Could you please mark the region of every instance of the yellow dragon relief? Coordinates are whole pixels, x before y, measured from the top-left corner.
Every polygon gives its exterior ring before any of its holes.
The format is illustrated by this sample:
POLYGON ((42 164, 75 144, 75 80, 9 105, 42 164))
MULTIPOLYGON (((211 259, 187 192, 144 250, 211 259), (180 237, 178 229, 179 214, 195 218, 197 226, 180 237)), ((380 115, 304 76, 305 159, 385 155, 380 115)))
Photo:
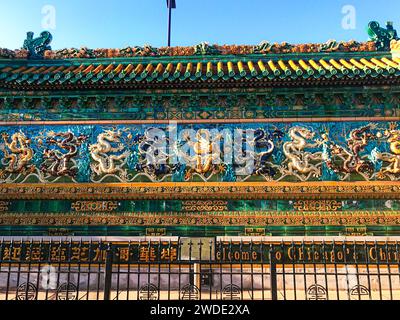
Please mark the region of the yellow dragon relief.
POLYGON ((396 129, 396 124, 391 123, 388 130, 385 129, 384 136, 389 144, 391 153, 377 153, 376 158, 385 162, 390 163, 385 167, 384 167, 378 172, 377 176, 379 179, 383 179, 387 176, 400 175, 400 130, 396 129))
POLYGON ((97 136, 97 143, 89 146, 90 155, 94 161, 91 165, 92 171, 98 176, 112 174, 118 174, 122 179, 126 178, 127 170, 122 168, 126 162, 129 155, 129 151, 127 150, 124 151, 125 147, 121 142, 121 135, 122 135, 120 131, 107 130, 97 136), (114 148, 111 143, 118 144, 114 148))
POLYGON ((225 170, 224 166, 220 163, 219 159, 220 159, 219 149, 216 145, 216 142, 222 137, 219 135, 215 137, 216 138, 211 139, 211 133, 206 129, 200 129, 196 134, 196 141, 190 141, 190 137, 185 137, 185 139, 188 143, 188 145, 192 147, 195 154, 193 157, 191 157, 183 153, 180 154, 184 159, 189 168, 187 170, 185 174, 185 180, 190 180, 195 172, 196 173, 203 176, 211 171, 211 175, 215 173, 221 172, 225 170))
POLYGON ((6 167, 0 170, 0 178, 4 178, 10 175, 15 174, 28 174, 34 172, 35 166, 29 163, 33 157, 34 153, 32 149, 29 145, 31 140, 26 137, 23 132, 17 132, 12 135, 10 141, 8 133, 3 133, 1 136, 4 142, 4 147, 1 147, 4 153, 4 157, 2 160, 2 164, 6 167))

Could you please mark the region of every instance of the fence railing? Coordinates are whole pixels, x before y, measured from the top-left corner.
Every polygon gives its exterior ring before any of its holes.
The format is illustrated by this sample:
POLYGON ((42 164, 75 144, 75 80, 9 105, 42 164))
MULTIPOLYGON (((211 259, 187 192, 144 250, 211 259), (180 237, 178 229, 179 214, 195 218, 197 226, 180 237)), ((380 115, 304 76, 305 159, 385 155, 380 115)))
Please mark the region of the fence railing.
POLYGON ((354 299, 393 300, 400 299, 400 281, 399 244, 395 242, 337 242, 308 242, 216 241, 212 239, 187 239, 178 241, 89 242, 83 241, 38 242, 0 241, 0 300, 228 300, 331 300, 354 299))

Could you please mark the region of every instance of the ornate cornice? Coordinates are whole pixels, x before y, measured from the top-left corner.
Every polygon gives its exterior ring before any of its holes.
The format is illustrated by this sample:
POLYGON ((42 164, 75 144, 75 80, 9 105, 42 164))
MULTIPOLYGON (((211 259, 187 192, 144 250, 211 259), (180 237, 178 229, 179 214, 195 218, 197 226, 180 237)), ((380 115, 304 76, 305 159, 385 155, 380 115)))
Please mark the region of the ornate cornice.
POLYGON ((400 225, 400 211, 347 211, 339 212, 335 211, 327 212, 299 212, 285 211, 281 212, 271 211, 264 212, 216 212, 210 213, 184 212, 154 213, 142 212, 138 213, 100 214, 62 214, 19 214, 9 213, 0 215, 0 225, 65 226, 83 225, 134 226, 223 226, 329 226, 340 226, 359 225, 363 226, 374 225, 400 225))
POLYGON ((349 116, 356 117, 377 116, 381 117, 398 116, 398 106, 400 102, 400 86, 383 87, 376 86, 370 87, 366 90, 362 87, 341 87, 333 85, 329 90, 318 87, 308 88, 306 93, 303 89, 283 89, 259 88, 255 86, 245 89, 236 88, 231 90, 217 89, 200 91, 193 87, 187 90, 173 90, 171 85, 168 90, 142 91, 134 94, 122 91, 115 93, 108 91, 87 94, 77 92, 70 96, 62 92, 52 93, 48 91, 32 91, 28 93, 21 91, 12 91, 0 92, 0 121, 46 121, 50 120, 62 121, 99 119, 104 120, 124 120, 129 119, 139 121, 166 121, 171 120, 194 121, 202 121, 234 119, 240 120, 253 119, 259 120, 294 116, 303 118, 312 117, 322 117, 327 114, 321 113, 321 105, 331 108, 336 111, 328 116, 336 118, 349 116), (80 110, 79 118, 72 110, 80 110), (51 114, 45 111, 50 109, 54 111, 51 114), (25 110, 22 114, 14 110, 25 110), (303 113, 298 113, 300 107, 303 113), (288 108, 283 111, 280 107, 288 108))
MULTIPOLYGON (((53 126, 76 125, 131 125, 140 124, 144 125, 149 124, 169 124, 173 122, 180 124, 190 124, 194 123, 203 124, 218 124, 223 123, 238 124, 247 123, 251 124, 255 122, 255 119, 212 119, 208 120, 204 119, 186 119, 184 120, 75 120, 69 121, 65 120, 55 121, 0 121, 0 126, 29 126, 36 125, 34 126, 42 125, 53 126)), ((337 122, 370 122, 374 121, 379 122, 389 122, 400 121, 400 116, 394 116, 392 117, 342 117, 338 118, 330 117, 313 117, 311 118, 305 117, 300 120, 309 123, 320 122, 328 122, 332 121, 337 122)), ((288 123, 299 122, 299 117, 289 117, 287 118, 273 118, 257 119, 256 123, 282 123, 280 122, 288 123)))
POLYGON ((398 86, 400 82, 398 76, 388 75, 382 76, 368 76, 357 78, 338 78, 296 79, 294 80, 290 78, 273 80, 265 79, 237 80, 233 79, 229 80, 205 80, 194 82, 185 82, 177 80, 151 83, 147 82, 107 83, 89 83, 84 86, 80 83, 76 84, 48 84, 40 85, 25 83, 22 84, 13 82, 1 83, 0 87, 6 91, 14 90, 15 91, 33 91, 46 90, 50 91, 63 90, 69 91, 88 90, 98 90, 102 91, 107 90, 166 90, 170 89, 179 90, 196 90, 219 89, 229 90, 240 89, 249 89, 256 88, 261 89, 266 88, 280 89, 284 88, 289 89, 294 89, 307 88, 308 90, 316 87, 320 88, 352 86, 358 87, 369 86, 398 86))
POLYGON ((172 182, 158 183, 111 183, 95 184, 91 183, 73 184, 6 184, 0 185, 0 200, 37 199, 66 199, 97 200, 122 199, 126 200, 155 199, 274 199, 367 199, 400 199, 400 182, 390 181, 381 182, 377 181, 369 182, 336 182, 307 182, 301 183, 279 182, 220 182, 198 183, 183 182, 177 183, 172 182))

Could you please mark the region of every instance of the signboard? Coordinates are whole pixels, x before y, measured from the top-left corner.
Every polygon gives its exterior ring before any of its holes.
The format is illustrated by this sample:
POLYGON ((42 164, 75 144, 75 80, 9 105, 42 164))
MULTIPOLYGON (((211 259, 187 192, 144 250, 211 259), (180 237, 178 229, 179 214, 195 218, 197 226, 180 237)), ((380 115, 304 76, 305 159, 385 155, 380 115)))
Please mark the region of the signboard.
POLYGON ((241 242, 235 243, 229 242, 217 244, 216 251, 216 260, 225 262, 246 263, 258 262, 269 263, 271 259, 275 263, 283 263, 287 264, 296 263, 395 263, 399 263, 398 243, 362 242, 357 243, 347 242, 292 242, 294 243, 285 242, 280 244, 264 242, 241 242))
POLYGON ((196 238, 190 237, 182 237, 180 239, 181 247, 180 245, 181 254, 180 256, 181 260, 194 260, 213 261, 215 256, 214 247, 215 249, 215 238, 204 238, 200 237, 196 238))
POLYGON ((400 260, 398 242, 392 242, 293 242, 273 243, 265 241, 261 242, 215 242, 215 238, 183 238, 179 241, 163 241, 119 242, 108 243, 72 242, 0 242, 0 263, 30 262, 45 263, 104 263, 108 249, 112 251, 113 263, 119 264, 132 263, 173 263, 193 261, 209 261, 215 263, 268 263, 272 262, 277 264, 320 263, 379 263, 398 264, 400 260))

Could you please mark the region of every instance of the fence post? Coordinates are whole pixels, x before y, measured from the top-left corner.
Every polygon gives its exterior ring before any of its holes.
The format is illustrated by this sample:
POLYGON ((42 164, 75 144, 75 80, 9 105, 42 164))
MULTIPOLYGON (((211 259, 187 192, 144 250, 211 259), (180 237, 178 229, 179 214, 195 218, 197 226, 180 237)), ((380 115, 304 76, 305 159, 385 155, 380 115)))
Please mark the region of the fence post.
POLYGON ((276 268, 276 264, 273 259, 273 248, 271 244, 269 253, 270 265, 270 281, 271 299, 274 300, 278 300, 277 287, 277 279, 276 268))
POLYGON ((112 275, 113 253, 112 248, 110 243, 109 243, 106 251, 106 255, 104 279, 104 300, 110 300, 110 299, 112 277, 112 275))

